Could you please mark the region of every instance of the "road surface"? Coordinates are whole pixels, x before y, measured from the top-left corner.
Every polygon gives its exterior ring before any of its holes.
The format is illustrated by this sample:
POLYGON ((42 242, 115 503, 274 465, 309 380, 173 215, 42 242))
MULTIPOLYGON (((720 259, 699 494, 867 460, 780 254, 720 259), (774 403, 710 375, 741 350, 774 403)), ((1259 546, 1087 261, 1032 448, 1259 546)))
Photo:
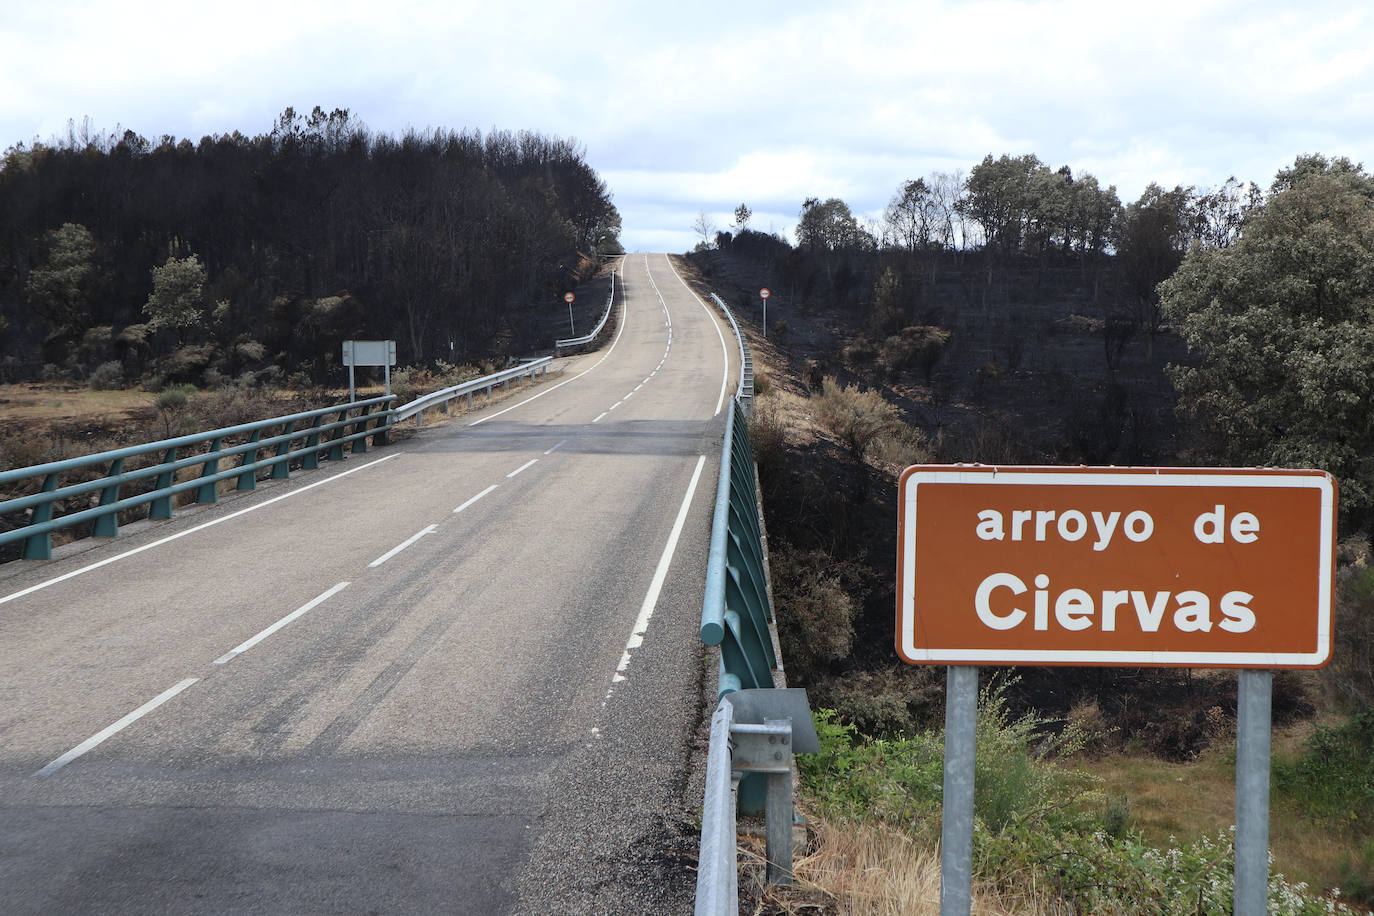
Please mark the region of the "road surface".
POLYGON ((665 913, 688 909, 693 881, 690 775, 702 709, 703 655, 696 638, 723 414, 737 372, 733 340, 660 255, 634 254, 623 261, 624 318, 611 344, 573 360, 536 388, 397 442, 50 562, 11 564, 0 581, 0 912, 351 913, 665 913))

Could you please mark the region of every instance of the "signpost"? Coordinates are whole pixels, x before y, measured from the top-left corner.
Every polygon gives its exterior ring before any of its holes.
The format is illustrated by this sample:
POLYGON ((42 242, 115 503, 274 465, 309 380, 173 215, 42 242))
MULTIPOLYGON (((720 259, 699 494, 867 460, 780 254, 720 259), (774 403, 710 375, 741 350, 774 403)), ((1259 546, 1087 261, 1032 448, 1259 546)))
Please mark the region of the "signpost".
POLYGON ((563 298, 568 305, 570 325, 570 337, 576 337, 573 316, 572 304, 575 299, 575 295, 572 291, 565 293, 563 298))
POLYGON ((771 294, 770 288, 765 288, 760 289, 760 295, 763 301, 763 336, 766 340, 767 334, 767 301, 771 294))
POLYGON ((385 393, 390 396, 390 367, 396 364, 396 344, 394 340, 373 341, 353 340, 344 340, 342 344, 342 361, 349 369, 349 395, 350 403, 356 400, 355 377, 354 366, 372 367, 379 366, 385 367, 385 393))
POLYGON ((1236 864, 1236 915, 1263 914, 1267 895, 1269 709, 1273 668, 1319 668, 1330 658, 1336 503, 1336 482, 1324 471, 930 466, 907 468, 899 483, 897 651, 910 664, 948 664, 946 784, 942 865, 942 916, 970 913, 973 738, 978 665, 1107 665, 1239 668, 1236 864))

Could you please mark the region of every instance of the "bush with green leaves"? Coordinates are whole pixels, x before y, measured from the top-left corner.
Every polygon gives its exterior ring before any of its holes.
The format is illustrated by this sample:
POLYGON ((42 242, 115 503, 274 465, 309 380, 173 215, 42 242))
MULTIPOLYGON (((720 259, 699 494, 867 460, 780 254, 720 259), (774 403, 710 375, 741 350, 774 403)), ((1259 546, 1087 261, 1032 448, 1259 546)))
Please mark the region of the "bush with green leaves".
MULTIPOLYGON (((1104 799, 1093 778, 1063 764, 1093 737, 1080 729, 1030 715, 1012 717, 1005 698, 1007 681, 994 681, 979 694, 975 785, 974 875, 1033 912, 1089 913, 1104 916, 1231 916, 1234 896, 1234 841, 1229 831, 1188 844, 1173 842, 1163 849, 1152 845, 1125 823, 1124 801, 1104 799)), ((822 709, 815 715, 821 753, 797 757, 805 795, 827 820, 881 821, 932 845, 938 841, 943 777, 943 735, 934 731, 901 738, 866 738, 832 710, 822 709)), ((1355 915, 1364 912, 1272 872, 1268 912, 1282 916, 1355 915)), ((1312 765, 1322 769, 1348 762, 1357 773, 1365 772, 1374 753, 1362 743, 1372 722, 1318 743, 1324 750, 1312 765), (1357 762, 1349 755, 1365 753, 1357 762)), ((1353 863, 1351 889, 1359 889, 1357 863, 1353 863)))

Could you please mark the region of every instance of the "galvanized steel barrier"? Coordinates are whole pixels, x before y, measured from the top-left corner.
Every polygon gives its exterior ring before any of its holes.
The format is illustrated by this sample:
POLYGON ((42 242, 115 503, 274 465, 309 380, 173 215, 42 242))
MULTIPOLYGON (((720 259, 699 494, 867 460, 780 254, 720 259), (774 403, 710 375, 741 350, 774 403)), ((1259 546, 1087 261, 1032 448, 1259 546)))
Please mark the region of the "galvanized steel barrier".
POLYGON ((528 375, 532 381, 536 374, 546 374, 553 357, 540 357, 491 375, 461 383, 420 397, 394 410, 393 421, 398 422, 414 415, 417 426, 421 425, 423 410, 442 406, 446 412, 448 401, 466 395, 468 406, 472 405, 472 395, 483 388, 489 396, 496 384, 504 384, 508 389, 510 380, 528 375))
POLYGON ((316 468, 320 459, 342 459, 346 443, 354 453, 366 451, 368 437, 374 437, 374 444, 384 443, 393 417, 389 406, 395 396, 386 396, 73 458, 0 473, 0 488, 41 479, 37 492, 0 502, 0 515, 30 510, 28 523, 0 534, 0 545, 23 540, 23 559, 51 559, 53 531, 93 522, 92 536, 112 537, 118 534, 118 512, 149 504, 152 519, 171 519, 175 494, 195 490, 197 503, 217 502, 219 482, 236 477, 238 490, 254 490, 258 471, 270 468, 272 479, 287 479, 292 460, 299 460, 302 468, 316 468), (98 492, 99 505, 53 518, 58 501, 98 492), (108 470, 94 479, 59 487, 60 476, 103 464, 108 470), (126 460, 161 452, 160 460, 148 466, 124 471, 126 460), (121 496, 122 489, 152 479, 147 491, 121 496), (177 482, 177 472, 199 466, 200 473, 177 482), (178 458, 178 452, 209 445, 205 452, 178 458), (220 462, 242 456, 237 466, 220 471, 220 462), (247 436, 247 442, 225 446, 225 440, 247 436), (280 426, 279 433, 263 438, 263 431, 280 426))
POLYGON ((753 366, 747 343, 725 302, 713 293, 711 297, 729 319, 740 345, 741 378, 727 414, 713 520, 700 631, 702 642, 720 648, 717 705, 712 721, 702 819, 695 912, 699 916, 733 916, 738 913, 737 813, 765 813, 767 882, 790 882, 792 866, 792 753, 820 750, 804 691, 774 688, 778 661, 770 628, 773 618, 755 465, 748 435, 748 416, 753 394, 753 366))
POLYGON ((754 373, 752 361, 752 355, 746 339, 735 320, 731 311, 722 299, 713 292, 710 297, 724 313, 728 319, 736 335, 739 346, 741 371, 736 395, 744 401, 745 413, 749 414, 749 406, 754 395, 754 373))
POLYGON ((769 624, 773 618, 765 565, 754 462, 741 400, 734 398, 727 416, 713 522, 700 630, 703 644, 720 647, 720 674, 718 697, 734 690, 774 687, 772 672, 777 665, 769 624))
POLYGON ((603 331, 611 314, 615 296, 615 272, 613 268, 610 275, 611 287, 603 314, 594 329, 590 334, 580 337, 555 340, 556 349, 586 345, 594 341, 603 331))

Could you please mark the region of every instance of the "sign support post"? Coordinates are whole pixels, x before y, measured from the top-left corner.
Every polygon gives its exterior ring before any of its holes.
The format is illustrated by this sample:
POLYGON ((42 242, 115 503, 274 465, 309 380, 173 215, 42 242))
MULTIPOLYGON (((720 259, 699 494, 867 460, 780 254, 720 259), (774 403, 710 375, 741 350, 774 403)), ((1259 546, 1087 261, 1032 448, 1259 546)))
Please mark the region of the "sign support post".
POLYGON ((1272 670, 1240 669, 1238 673, 1238 702, 1236 780, 1235 885, 1234 913, 1238 916, 1263 916, 1267 913, 1271 722, 1272 704, 1272 670))
POLYGON ((349 403, 356 401, 355 366, 382 366, 385 371, 385 392, 388 397, 391 393, 390 382, 390 366, 396 364, 396 351, 395 340, 376 341, 346 340, 342 342, 342 361, 349 369, 349 403))
POLYGON ((947 669, 944 764, 942 810, 940 916, 968 916, 971 912, 972 855, 978 683, 978 667, 952 664, 947 669))
POLYGON ((936 465, 907 468, 899 482, 896 649, 905 662, 948 665, 942 837, 941 916, 970 916, 978 665, 1235 667, 1238 687, 1234 862, 1234 913, 1238 916, 1267 914, 1273 668, 1318 669, 1331 660, 1337 481, 1323 471, 1244 468, 1097 468, 936 465))

